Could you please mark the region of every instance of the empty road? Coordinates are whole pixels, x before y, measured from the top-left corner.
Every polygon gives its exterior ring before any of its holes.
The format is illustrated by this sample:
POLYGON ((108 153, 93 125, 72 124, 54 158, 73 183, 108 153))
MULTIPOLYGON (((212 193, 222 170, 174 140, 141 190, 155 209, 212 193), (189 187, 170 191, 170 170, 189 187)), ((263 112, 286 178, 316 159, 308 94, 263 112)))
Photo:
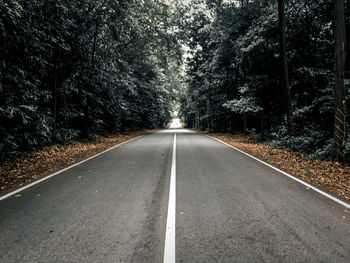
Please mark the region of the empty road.
POLYGON ((179 128, 171 128, 151 135, 144 136, 125 144, 29 188, 21 192, 21 198, 12 196, 0 201, 0 262, 164 262, 285 262, 350 262, 350 215, 345 212, 347 208, 312 190, 259 162, 207 136, 179 128))

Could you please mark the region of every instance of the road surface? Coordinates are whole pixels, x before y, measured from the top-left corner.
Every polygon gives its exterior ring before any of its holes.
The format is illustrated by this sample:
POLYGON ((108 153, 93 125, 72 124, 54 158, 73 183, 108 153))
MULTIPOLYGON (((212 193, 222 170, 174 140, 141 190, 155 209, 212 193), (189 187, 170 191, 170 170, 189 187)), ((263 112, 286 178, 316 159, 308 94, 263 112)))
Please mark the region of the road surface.
POLYGON ((0 262, 164 262, 228 262, 350 262, 350 217, 345 207, 313 191, 249 157, 207 136, 179 128, 172 128, 134 140, 20 192, 21 198, 12 196, 0 201, 0 262), (170 187, 171 177, 175 179, 170 187))

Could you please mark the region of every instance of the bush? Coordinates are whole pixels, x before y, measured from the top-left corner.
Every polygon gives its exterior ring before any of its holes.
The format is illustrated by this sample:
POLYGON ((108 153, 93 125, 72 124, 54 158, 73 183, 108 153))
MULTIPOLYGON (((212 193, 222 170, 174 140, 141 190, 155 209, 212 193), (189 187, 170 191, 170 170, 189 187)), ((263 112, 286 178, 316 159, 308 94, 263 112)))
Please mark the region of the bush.
POLYGON ((310 159, 314 159, 331 160, 332 156, 333 139, 326 138, 327 135, 323 132, 317 129, 317 127, 308 127, 303 129, 302 135, 293 136, 289 136, 285 127, 283 126, 278 126, 271 134, 271 139, 266 143, 274 147, 294 152, 300 154, 308 155, 310 159))

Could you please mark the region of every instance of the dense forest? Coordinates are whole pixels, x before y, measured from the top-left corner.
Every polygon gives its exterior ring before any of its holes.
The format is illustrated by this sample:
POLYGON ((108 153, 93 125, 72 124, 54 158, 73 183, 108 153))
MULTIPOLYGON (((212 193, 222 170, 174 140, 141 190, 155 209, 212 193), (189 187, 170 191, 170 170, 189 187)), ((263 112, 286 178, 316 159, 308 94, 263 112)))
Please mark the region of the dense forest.
POLYGON ((211 1, 207 0, 204 8, 201 2, 194 3, 191 10, 192 17, 189 21, 189 51, 186 72, 186 84, 182 90, 180 113, 187 126, 209 131, 232 133, 240 132, 274 146, 308 155, 310 158, 350 160, 350 138, 346 123, 350 113, 344 108, 350 96, 344 92, 350 88, 350 54, 349 45, 343 45, 350 42, 350 0, 269 0, 211 1))
POLYGON ((181 59, 180 30, 175 30, 181 25, 177 19, 182 9, 168 6, 160 1, 94 0, 37 0, 31 1, 7 0, 0 3, 0 95, 0 157, 4 158, 11 153, 32 150, 42 146, 84 138, 90 139, 100 135, 149 128, 163 127, 169 122, 177 81, 178 64, 181 59))
POLYGON ((346 92, 350 85, 350 52, 349 48, 350 36, 350 0, 203 0, 181 1, 149 0, 33 0, 2 0, 0 7, 0 159, 48 145, 82 139, 93 139, 105 135, 133 130, 150 129, 167 126, 171 118, 171 112, 177 109, 186 126, 214 132, 241 133, 274 146, 308 155, 312 158, 350 160, 350 138, 346 120, 350 117, 346 107, 349 96, 346 92))

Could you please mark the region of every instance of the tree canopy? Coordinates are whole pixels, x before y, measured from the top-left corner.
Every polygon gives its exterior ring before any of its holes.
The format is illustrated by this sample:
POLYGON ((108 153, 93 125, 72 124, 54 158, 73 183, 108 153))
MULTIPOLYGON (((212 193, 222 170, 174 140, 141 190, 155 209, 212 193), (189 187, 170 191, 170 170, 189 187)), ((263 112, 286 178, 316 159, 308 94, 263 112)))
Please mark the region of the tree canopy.
MULTIPOLYGON (((193 1, 193 15, 189 22, 189 41, 190 53, 187 63, 186 88, 182 93, 181 114, 187 126, 217 132, 240 132, 246 128, 254 133, 259 133, 261 138, 274 145, 318 158, 332 159, 335 90, 334 66, 335 61, 334 48, 335 38, 334 29, 335 1, 321 0, 313 1, 299 0, 274 1, 270 0, 231 1, 209 0, 200 2, 193 1), (281 87, 281 82, 285 82, 284 73, 287 69, 290 81, 285 84, 290 92, 291 101, 290 110, 295 123, 295 135, 288 134, 288 112, 286 108, 285 92, 281 87), (284 11, 285 19, 285 62, 289 65, 286 69, 281 63, 279 16, 278 1, 284 11)), ((350 35, 350 1, 345 0, 343 9, 339 10, 345 13, 346 58, 345 77, 345 90, 349 89, 350 55, 348 42, 350 35)), ((349 135, 340 145, 345 150, 341 156, 349 161, 349 135)), ((342 127, 349 115, 346 111, 342 123, 334 127, 342 127)), ((349 134, 346 129, 341 135, 349 134)), ((346 101, 350 98, 346 94, 346 101)))
POLYGON ((182 34, 180 16, 182 9, 178 6, 155 0, 140 1, 110 0, 99 1, 95 0, 37 0, 33 1, 13 0, 5 0, 0 3, 0 76, 0 154, 2 158, 12 152, 29 150, 49 144, 65 142, 79 138, 90 138, 97 135, 149 128, 163 127, 169 122, 171 109, 173 104, 182 54, 181 45, 182 34))
POLYGON ((346 121, 349 115, 345 107, 349 98, 346 91, 349 87, 350 49, 350 0, 203 0, 181 1, 153 0, 33 0, 3 0, 0 6, 0 158, 5 158, 17 152, 29 151, 47 145, 132 130, 165 127, 171 118, 171 112, 178 108, 182 119, 188 127, 219 132, 252 132, 273 145, 319 158, 332 158, 334 148, 338 159, 349 160, 350 138, 346 121))

